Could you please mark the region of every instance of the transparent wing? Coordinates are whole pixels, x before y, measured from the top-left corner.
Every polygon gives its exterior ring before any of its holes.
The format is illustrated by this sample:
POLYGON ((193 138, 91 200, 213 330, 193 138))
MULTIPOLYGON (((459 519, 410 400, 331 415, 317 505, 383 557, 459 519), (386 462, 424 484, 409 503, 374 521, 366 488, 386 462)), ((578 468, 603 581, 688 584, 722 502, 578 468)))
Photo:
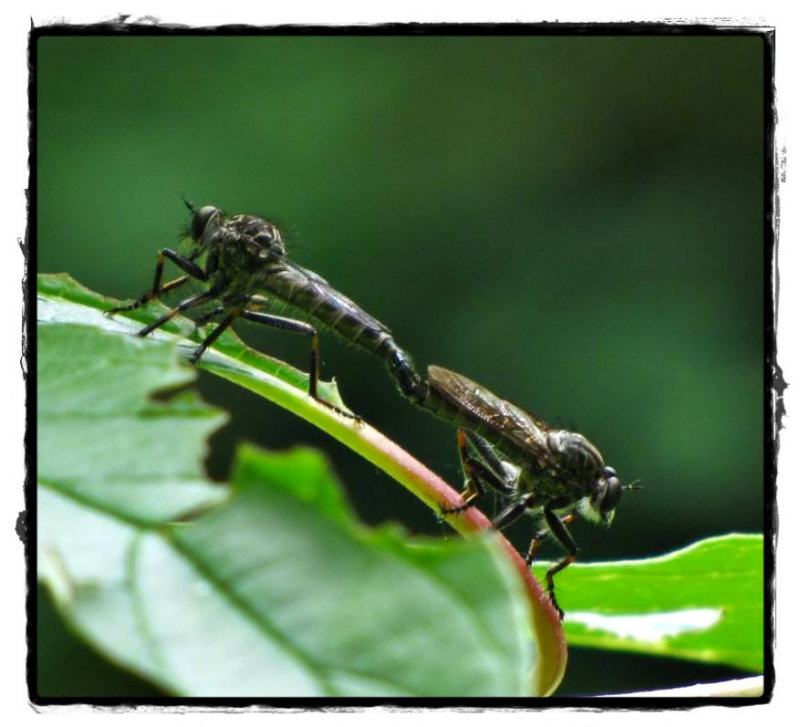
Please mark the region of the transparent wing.
POLYGON ((488 428, 501 437, 538 459, 546 458, 548 454, 546 434, 550 429, 548 425, 507 401, 498 397, 482 386, 459 374, 436 366, 430 366, 428 370, 430 385, 443 397, 475 421, 478 426, 488 428))

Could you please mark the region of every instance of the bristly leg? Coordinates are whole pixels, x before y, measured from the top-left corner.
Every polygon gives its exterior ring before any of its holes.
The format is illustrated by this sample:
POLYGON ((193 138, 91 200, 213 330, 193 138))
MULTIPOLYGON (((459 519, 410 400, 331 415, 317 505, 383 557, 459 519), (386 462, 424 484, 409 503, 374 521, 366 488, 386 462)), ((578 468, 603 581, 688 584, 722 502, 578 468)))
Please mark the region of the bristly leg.
POLYGON ((564 620, 564 611, 560 608, 555 595, 554 575, 564 569, 576 560, 578 553, 578 547, 566 528, 567 524, 573 521, 575 517, 573 512, 560 519, 549 506, 544 506, 543 511, 547 529, 535 535, 532 541, 525 561, 530 566, 544 537, 548 534, 552 534, 569 554, 546 572, 546 579, 548 594, 553 605, 559 615, 560 621, 564 620))
POLYGON ((182 285, 192 278, 202 281, 207 283, 209 276, 209 272, 204 270, 194 262, 191 257, 187 258, 168 248, 164 248, 159 252, 155 269, 153 286, 150 290, 129 304, 110 309, 105 314, 110 316, 122 312, 135 310, 161 295, 182 285), (170 260, 187 274, 166 283, 162 285, 163 270, 166 258, 170 260))
MULTIPOLYGON (((548 535, 552 535, 550 528, 546 528, 541 530, 532 538, 525 561, 528 566, 531 566, 537 555, 542 542, 548 535)), ((575 513, 570 513, 561 519, 561 521, 565 526, 575 520, 575 513)))
POLYGON ((243 307, 240 306, 230 312, 209 335, 205 338, 197 349, 193 353, 190 360, 193 364, 197 364, 204 353, 237 318, 244 313, 243 307))
MULTIPOLYGON (((241 315, 248 320, 279 329, 302 334, 310 337, 311 341, 310 369, 309 374, 309 396, 322 405, 332 409, 341 415, 354 420, 360 421, 360 417, 344 410, 321 398, 318 393, 318 385, 321 370, 320 361, 319 336, 317 330, 311 324, 282 316, 249 310, 244 310, 241 315)), ((250 302, 260 305, 268 304, 268 300, 260 296, 251 296, 250 302)))
POLYGON ((121 312, 126 312, 135 310, 141 307, 150 301, 156 298, 162 293, 172 290, 186 283, 191 278, 188 276, 181 276, 159 287, 158 292, 150 291, 136 299, 132 303, 110 309, 104 315, 112 316, 121 312))
POLYGON ((441 507, 440 511, 442 515, 458 514, 467 510, 480 498, 484 490, 479 478, 485 473, 479 472, 483 466, 477 459, 471 456, 468 450, 466 431, 460 428, 457 432, 457 444, 463 472, 465 485, 461 493, 463 504, 452 507, 441 507))
POLYGON ((206 291, 189 297, 181 302, 175 307, 152 323, 139 331, 137 335, 141 337, 145 337, 154 330, 160 327, 180 313, 203 304, 215 298, 216 295, 214 291, 206 291))
POLYGON ((482 438, 470 431, 459 428, 457 434, 458 449, 465 481, 465 486, 461 494, 463 501, 462 505, 441 508, 441 513, 445 515, 463 512, 476 503, 478 499, 488 491, 494 491, 506 496, 512 494, 515 489, 506 472, 501 461, 489 444, 482 438))

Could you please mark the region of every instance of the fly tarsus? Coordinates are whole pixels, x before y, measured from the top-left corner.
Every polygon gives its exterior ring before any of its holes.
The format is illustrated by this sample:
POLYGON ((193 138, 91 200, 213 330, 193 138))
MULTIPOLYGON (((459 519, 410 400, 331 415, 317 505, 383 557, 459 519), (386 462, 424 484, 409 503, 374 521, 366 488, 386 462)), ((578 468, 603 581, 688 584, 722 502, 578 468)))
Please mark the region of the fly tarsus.
POLYGON ((467 488, 460 493, 463 501, 460 505, 452 506, 442 505, 440 508, 440 514, 444 517, 451 515, 458 515, 470 509, 475 503, 482 493, 481 493, 476 490, 467 488))
POLYGON ((567 567, 577 559, 578 547, 566 528, 567 524, 573 521, 575 517, 574 513, 570 513, 560 519, 549 507, 545 506, 543 512, 547 528, 536 535, 532 541, 525 561, 529 567, 537 553, 542 541, 548 534, 552 534, 569 554, 546 572, 547 592, 552 603, 562 622, 564 618, 564 612, 558 604, 555 593, 554 576, 567 567))
POLYGON ((570 554, 556 565, 547 571, 546 576, 548 594, 551 602, 558 614, 560 621, 564 621, 564 612, 558 604, 555 593, 555 587, 553 579, 554 575, 565 568, 576 560, 577 554, 570 554))
POLYGON ((328 401, 317 396, 314 396, 313 399, 319 404, 327 408, 332 410, 341 416, 348 419, 352 420, 354 424, 359 425, 363 424, 363 419, 358 415, 345 410, 328 401))
POLYGON ((150 290, 129 304, 111 309, 105 313, 108 317, 121 312, 125 312, 135 310, 161 295, 182 285, 192 278, 205 282, 209 279, 208 271, 204 270, 193 261, 168 248, 164 248, 159 252, 155 270, 153 284, 150 290), (162 285, 164 264, 167 259, 171 261, 186 274, 167 283, 162 285))
MULTIPOLYGON (((316 328, 310 324, 302 321, 257 311, 244 310, 241 315, 246 319, 272 327, 306 335, 311 339, 310 369, 308 394, 315 401, 335 411, 345 417, 361 423, 361 418, 323 399, 319 395, 318 386, 320 378, 320 358, 319 337, 316 328)), ((256 303, 263 304, 262 298, 257 297, 256 303)))
POLYGON ((207 291, 189 297, 181 302, 174 308, 138 332, 137 336, 146 337, 150 333, 163 325, 180 313, 203 304, 214 298, 214 291, 207 291))
POLYGON ((309 379, 309 394, 313 399, 320 401, 318 394, 318 383, 320 376, 320 363, 319 338, 317 330, 311 324, 286 317, 255 311, 246 310, 242 313, 244 318, 271 327, 308 336, 311 340, 310 368, 309 379))
POLYGON ((181 276, 161 286, 157 292, 150 291, 144 294, 129 304, 113 308, 105 312, 105 316, 112 316, 122 312, 126 312, 135 310, 143 306, 156 298, 162 293, 175 289, 189 280, 189 276, 181 276))

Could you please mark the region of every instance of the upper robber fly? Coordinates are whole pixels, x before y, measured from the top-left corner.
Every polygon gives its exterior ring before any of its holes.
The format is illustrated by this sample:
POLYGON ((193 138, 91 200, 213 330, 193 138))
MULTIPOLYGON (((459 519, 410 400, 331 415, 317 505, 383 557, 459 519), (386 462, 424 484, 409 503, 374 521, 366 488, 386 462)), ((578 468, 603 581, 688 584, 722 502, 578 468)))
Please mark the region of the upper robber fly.
POLYGON ((314 326, 306 322, 261 311, 263 307, 286 308, 292 313, 330 328, 354 344, 384 359, 403 394, 417 402, 424 397, 426 386, 414 368, 410 357, 395 343, 387 326, 372 317, 314 273, 301 267, 289 259, 279 230, 274 224, 258 216, 243 214, 229 216, 214 206, 197 207, 185 200, 192 215, 190 230, 191 253, 186 257, 166 247, 159 252, 152 289, 130 304, 109 310, 108 315, 133 310, 192 279, 209 284, 206 290, 186 298, 170 311, 140 331, 138 335, 145 336, 182 312, 212 303, 215 307, 201 316, 203 323, 222 316, 219 323, 194 352, 192 359, 195 364, 206 350, 234 321, 240 317, 277 328, 304 334, 311 338, 311 359, 309 379, 309 395, 325 404, 317 394, 320 366, 318 332, 314 326), (170 260, 186 274, 162 284, 165 260, 170 260), (203 266, 194 261, 206 254, 203 266))
POLYGON ((501 530, 526 512, 542 517, 546 527, 534 536, 526 558, 528 565, 532 562, 542 540, 548 533, 553 535, 569 554, 546 573, 549 596, 563 619, 563 613, 556 602, 553 576, 577 559, 578 547, 566 528, 578 512, 591 521, 610 525, 623 491, 631 486, 622 486, 614 469, 606 465, 596 447, 580 434, 552 428, 543 421, 493 394, 485 388, 463 376, 443 368, 432 366, 428 370, 429 391, 422 405, 437 416, 458 426, 459 452, 465 477, 464 505, 444 510, 444 514, 464 511, 487 491, 494 492, 509 503, 493 521, 493 527, 501 530))

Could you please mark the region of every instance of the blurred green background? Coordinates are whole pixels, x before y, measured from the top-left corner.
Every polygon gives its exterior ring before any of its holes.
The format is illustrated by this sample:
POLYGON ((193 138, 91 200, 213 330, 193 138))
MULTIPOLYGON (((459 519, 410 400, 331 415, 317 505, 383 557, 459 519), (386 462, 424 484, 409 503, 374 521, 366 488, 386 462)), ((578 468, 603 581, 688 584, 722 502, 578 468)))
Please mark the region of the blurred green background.
MULTIPOLYGON (((151 282, 157 249, 173 245, 188 216, 180 198, 270 217, 282 226, 296 261, 320 274, 391 328, 422 369, 432 362, 458 371, 555 424, 586 433, 627 482, 639 478, 644 489, 625 497, 611 531, 580 522, 572 528, 585 560, 636 558, 678 548, 709 534, 763 530, 764 344, 764 44, 755 36, 463 37, 408 36, 268 36, 38 37, 36 48, 37 267, 44 272, 68 272, 91 289, 120 298, 137 297, 151 282)), ((362 517, 371 524, 395 518, 414 532, 451 537, 430 512, 376 469, 303 422, 226 382, 201 374, 200 386, 206 398, 232 412, 232 423, 215 437, 208 471, 225 479, 235 446, 245 439, 276 450, 302 442, 326 450, 362 517)), ((336 376, 348 405, 454 484, 461 479, 453 430, 403 401, 380 362, 323 333, 324 376, 336 376)), ((561 694, 681 684, 734 672, 654 659, 574 651, 561 694), (613 682, 597 683, 614 659, 613 682)), ((60 638, 64 648, 44 652, 40 675, 63 693, 103 688, 102 675, 76 686, 56 665, 76 648, 45 614, 40 639, 60 638)), ((303 368, 307 365, 308 341, 245 323, 237 331, 252 345, 303 368)), ((529 521, 509 533, 520 548, 528 546, 529 521)))

